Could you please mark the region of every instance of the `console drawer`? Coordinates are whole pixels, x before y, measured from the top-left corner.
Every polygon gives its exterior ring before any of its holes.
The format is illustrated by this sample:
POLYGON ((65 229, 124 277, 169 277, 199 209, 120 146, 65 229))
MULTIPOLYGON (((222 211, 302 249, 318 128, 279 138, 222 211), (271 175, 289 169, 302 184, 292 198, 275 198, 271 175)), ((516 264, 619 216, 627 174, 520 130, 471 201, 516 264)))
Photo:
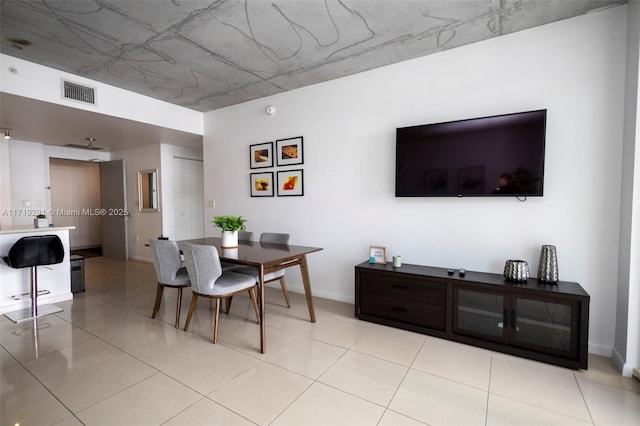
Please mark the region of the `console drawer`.
POLYGON ((397 275, 385 274, 372 274, 364 272, 361 275, 361 282, 362 294, 373 295, 384 297, 390 297, 396 299, 403 299, 409 301, 430 304, 444 307, 446 303, 446 283, 430 282, 423 279, 419 280, 397 275))
POLYGON ((379 317, 440 330, 445 330, 446 325, 445 308, 445 304, 437 305, 426 304, 423 302, 419 302, 382 296, 374 294, 362 294, 360 300, 360 312, 363 314, 373 315, 379 317))

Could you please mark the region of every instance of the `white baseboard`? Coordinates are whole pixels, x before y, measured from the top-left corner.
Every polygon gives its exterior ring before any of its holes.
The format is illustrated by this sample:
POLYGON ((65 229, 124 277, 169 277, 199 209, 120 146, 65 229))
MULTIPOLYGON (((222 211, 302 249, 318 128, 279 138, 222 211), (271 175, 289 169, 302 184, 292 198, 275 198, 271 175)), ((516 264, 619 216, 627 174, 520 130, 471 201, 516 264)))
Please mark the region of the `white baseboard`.
POLYGON ((624 359, 621 355, 616 348, 613 348, 612 355, 612 359, 616 368, 620 371, 623 376, 632 377, 634 367, 626 363, 624 359))
MULTIPOLYGON (((312 285, 313 297, 317 297, 336 301, 341 302, 353 304, 354 300, 344 295, 339 295, 334 293, 321 291, 314 289, 312 285)), ((305 294, 303 286, 291 286, 287 282, 287 289, 292 292, 300 294, 305 294)), ((277 282, 273 285, 280 286, 277 282)))
POLYGON ((607 346, 599 344, 592 343, 588 343, 588 353, 590 353, 602 356, 608 357, 612 357, 612 352, 613 348, 611 346, 607 346))

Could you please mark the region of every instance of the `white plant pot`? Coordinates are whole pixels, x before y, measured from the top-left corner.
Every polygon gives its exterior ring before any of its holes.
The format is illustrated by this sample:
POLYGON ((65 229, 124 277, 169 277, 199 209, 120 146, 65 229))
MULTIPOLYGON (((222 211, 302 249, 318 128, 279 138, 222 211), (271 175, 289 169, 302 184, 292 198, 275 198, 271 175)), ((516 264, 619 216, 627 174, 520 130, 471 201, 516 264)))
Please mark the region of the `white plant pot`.
POLYGON ((237 248, 238 246, 238 231, 222 231, 222 242, 221 247, 224 248, 237 248))
POLYGON ((49 226, 49 222, 48 218, 38 218, 34 219, 34 227, 37 228, 44 228, 49 226))
POLYGON ((226 258, 234 259, 238 259, 238 248, 223 248, 222 251, 222 256, 226 258))

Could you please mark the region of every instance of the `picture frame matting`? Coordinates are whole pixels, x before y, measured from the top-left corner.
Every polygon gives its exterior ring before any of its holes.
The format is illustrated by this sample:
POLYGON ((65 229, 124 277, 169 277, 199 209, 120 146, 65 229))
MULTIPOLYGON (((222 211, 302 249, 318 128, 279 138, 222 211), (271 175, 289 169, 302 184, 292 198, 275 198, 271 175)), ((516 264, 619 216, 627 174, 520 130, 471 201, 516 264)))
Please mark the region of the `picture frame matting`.
POLYGON ((304 196, 304 182, 303 169, 296 169, 294 170, 289 170, 277 171, 277 196, 304 196))
POLYGON ((303 136, 291 138, 276 140, 276 154, 277 166, 283 166, 304 164, 303 149, 303 136))
POLYGON ((261 173, 251 173, 250 176, 251 193, 251 197, 274 197, 274 176, 273 172, 263 172, 261 173))
POLYGON ((273 142, 265 142, 267 143, 256 144, 250 145, 250 168, 252 169, 273 167, 273 142))

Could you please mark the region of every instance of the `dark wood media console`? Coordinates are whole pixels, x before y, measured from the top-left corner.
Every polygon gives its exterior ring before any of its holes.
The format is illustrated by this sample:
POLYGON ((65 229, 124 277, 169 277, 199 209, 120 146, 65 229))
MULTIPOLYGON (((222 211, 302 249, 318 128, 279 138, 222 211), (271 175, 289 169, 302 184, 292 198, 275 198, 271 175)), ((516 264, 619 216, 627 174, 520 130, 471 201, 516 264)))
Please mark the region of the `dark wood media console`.
POLYGON ((469 271, 462 277, 457 270, 452 276, 443 268, 404 264, 399 268, 394 268, 391 263, 375 264, 364 262, 355 266, 355 315, 360 319, 417 332, 573 369, 587 369, 587 355, 589 310, 590 296, 578 283, 560 281, 556 284, 543 284, 534 279, 519 283, 507 281, 502 275, 469 271))

